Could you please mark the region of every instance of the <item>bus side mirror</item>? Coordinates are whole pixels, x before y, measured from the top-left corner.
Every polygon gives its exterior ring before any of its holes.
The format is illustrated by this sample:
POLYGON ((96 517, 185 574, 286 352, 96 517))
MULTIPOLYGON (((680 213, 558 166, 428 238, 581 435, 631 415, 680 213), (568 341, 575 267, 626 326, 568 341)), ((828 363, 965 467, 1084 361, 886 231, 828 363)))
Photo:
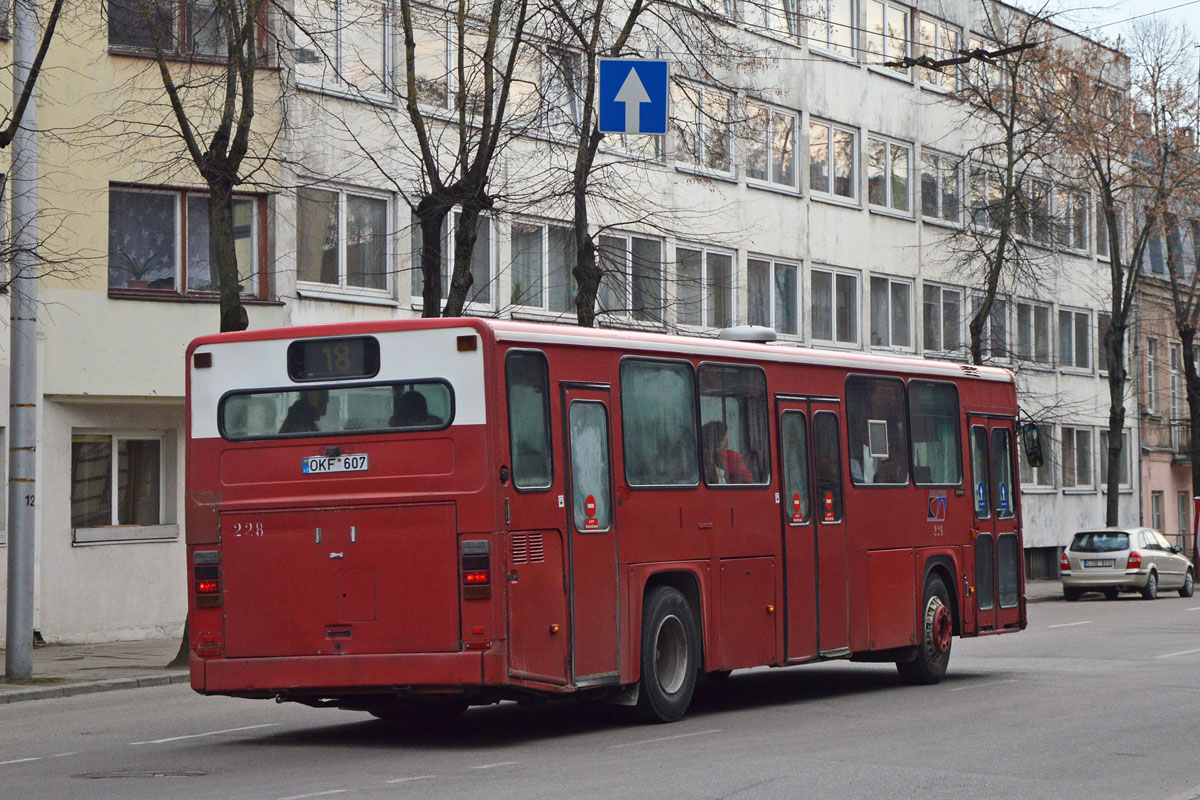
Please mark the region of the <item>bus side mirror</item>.
POLYGON ((1026 423, 1022 429, 1022 434, 1024 445, 1026 458, 1030 466, 1037 468, 1043 466, 1044 462, 1043 452, 1040 437, 1040 433, 1037 427, 1034 423, 1026 423))

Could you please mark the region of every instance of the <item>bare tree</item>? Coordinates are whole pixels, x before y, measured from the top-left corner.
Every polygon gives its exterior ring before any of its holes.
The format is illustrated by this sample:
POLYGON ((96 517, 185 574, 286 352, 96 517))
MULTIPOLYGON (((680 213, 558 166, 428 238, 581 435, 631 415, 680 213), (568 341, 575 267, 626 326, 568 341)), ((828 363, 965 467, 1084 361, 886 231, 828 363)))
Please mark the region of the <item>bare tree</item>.
POLYGON ((261 167, 261 158, 248 158, 256 109, 256 85, 267 34, 266 15, 268 0, 213 0, 211 7, 188 3, 185 13, 204 16, 187 20, 187 40, 182 48, 177 45, 174 14, 154 0, 137 0, 150 35, 165 95, 187 154, 209 190, 209 264, 216 275, 220 301, 220 331, 244 330, 249 321, 241 300, 241 282, 238 271, 233 220, 233 189, 247 179, 247 173, 261 167))

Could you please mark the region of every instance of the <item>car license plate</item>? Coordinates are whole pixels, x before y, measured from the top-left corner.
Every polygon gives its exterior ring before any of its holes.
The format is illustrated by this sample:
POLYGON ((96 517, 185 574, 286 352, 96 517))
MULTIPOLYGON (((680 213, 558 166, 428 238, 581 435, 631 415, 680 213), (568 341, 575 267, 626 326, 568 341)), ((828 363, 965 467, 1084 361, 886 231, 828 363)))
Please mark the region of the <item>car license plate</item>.
POLYGON ((320 474, 357 471, 366 471, 368 467, 368 454, 352 454, 351 455, 329 456, 315 456, 302 458, 302 474, 320 474))
POLYGON ((1084 560, 1083 564, 1085 568, 1090 567, 1111 567, 1115 564, 1113 559, 1091 559, 1087 560, 1084 560))

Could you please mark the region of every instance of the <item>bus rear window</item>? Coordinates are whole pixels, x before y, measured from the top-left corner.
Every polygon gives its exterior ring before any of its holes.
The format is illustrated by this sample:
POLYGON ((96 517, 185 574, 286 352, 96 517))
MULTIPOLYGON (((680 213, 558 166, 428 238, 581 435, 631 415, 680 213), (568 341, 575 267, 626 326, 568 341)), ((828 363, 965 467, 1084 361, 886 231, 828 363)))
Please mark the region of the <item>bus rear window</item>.
POLYGON ((278 389, 231 394, 222 399, 218 413, 221 435, 227 439, 265 439, 367 432, 422 430, 439 430, 448 426, 454 417, 454 395, 448 383, 438 380, 394 382, 383 384, 296 389, 278 389))

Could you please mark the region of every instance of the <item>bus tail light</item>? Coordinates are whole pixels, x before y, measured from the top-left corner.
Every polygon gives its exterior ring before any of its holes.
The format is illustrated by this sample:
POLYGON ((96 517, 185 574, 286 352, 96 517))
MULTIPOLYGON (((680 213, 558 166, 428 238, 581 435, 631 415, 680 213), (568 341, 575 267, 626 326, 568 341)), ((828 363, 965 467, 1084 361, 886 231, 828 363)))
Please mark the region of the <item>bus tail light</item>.
POLYGON ((490 567, 490 542, 486 540, 462 540, 460 547, 460 567, 464 599, 487 599, 491 597, 490 567))
POLYGON ((1127 561, 1127 569, 1140 569, 1142 565, 1142 558, 1139 552, 1133 550, 1129 555, 1127 561))
POLYGON ((223 605, 221 593, 221 569, 218 563, 198 563, 202 562, 213 562, 212 551, 197 551, 194 555, 194 560, 193 573, 196 603, 196 608, 217 608, 223 605))
POLYGON ((1063 552, 1061 556, 1060 563, 1060 570, 1063 572, 1069 572, 1071 569, 1070 561, 1068 556, 1066 552, 1063 552))

